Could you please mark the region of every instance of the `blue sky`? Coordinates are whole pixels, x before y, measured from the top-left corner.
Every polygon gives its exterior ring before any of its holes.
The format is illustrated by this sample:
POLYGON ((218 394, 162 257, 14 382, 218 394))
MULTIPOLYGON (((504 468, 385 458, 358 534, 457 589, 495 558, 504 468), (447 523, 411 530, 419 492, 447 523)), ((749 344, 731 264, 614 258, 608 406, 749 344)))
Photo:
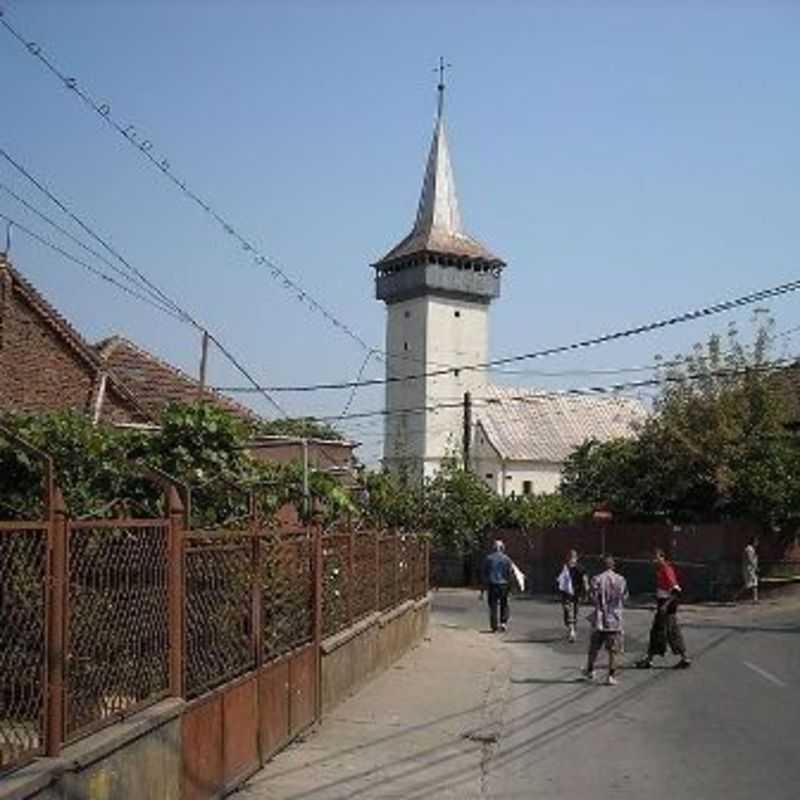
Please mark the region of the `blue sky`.
MULTIPOLYGON (((451 63, 446 116, 465 226, 509 263, 491 321, 491 355, 502 356, 595 335, 800 277, 800 46, 800 7, 797 3, 275 2, 56 2, 12 0, 1 3, 10 22, 126 122, 133 124, 188 182, 369 343, 383 347, 384 308, 374 298, 370 264, 409 231, 415 210, 435 111, 435 65, 441 54, 451 63)), ((356 344, 301 305, 123 141, 75 99, 4 31, 0 31, 1 145, 40 176, 138 266, 213 329, 265 384, 292 384, 353 378, 365 354, 356 344)), ((200 343, 195 332, 134 301, 20 235, 14 237, 13 260, 90 340, 118 332, 195 374, 200 343)), ((749 311, 528 366, 528 370, 590 370, 652 363, 654 354, 674 355, 733 320, 748 328, 749 311)), ((282 395, 290 413, 336 414, 347 394, 282 395)), ((596 375, 550 377, 527 374, 497 377, 504 382, 561 388, 602 383, 596 375)), ((348 426, 370 458, 380 447, 381 420, 348 426)), ((771 303, 779 331, 800 324, 797 296, 771 303)), ((1 163, 0 180, 45 209, 45 202, 1 163)), ((209 375, 217 385, 243 382, 215 353, 209 375)), ((0 192, 0 212, 46 230, 0 192)), ((381 389, 359 392, 353 410, 381 408, 381 389)), ((365 374, 381 375, 377 361, 365 374)))

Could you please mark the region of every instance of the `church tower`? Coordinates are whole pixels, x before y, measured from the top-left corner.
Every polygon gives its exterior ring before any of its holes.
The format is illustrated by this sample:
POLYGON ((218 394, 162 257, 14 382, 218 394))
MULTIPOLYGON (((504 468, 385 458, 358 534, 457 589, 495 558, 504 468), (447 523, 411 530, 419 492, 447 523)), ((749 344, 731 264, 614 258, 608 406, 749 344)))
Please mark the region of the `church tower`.
POLYGON ((436 120, 415 222, 410 234, 372 266, 376 271, 376 297, 387 306, 386 343, 386 407, 384 465, 395 471, 403 469, 415 477, 433 475, 446 455, 460 456, 462 448, 463 413, 462 402, 466 391, 474 394, 487 379, 484 370, 469 368, 488 361, 488 313, 490 302, 500 294, 500 276, 505 263, 463 230, 444 122, 444 65, 441 61, 436 120))

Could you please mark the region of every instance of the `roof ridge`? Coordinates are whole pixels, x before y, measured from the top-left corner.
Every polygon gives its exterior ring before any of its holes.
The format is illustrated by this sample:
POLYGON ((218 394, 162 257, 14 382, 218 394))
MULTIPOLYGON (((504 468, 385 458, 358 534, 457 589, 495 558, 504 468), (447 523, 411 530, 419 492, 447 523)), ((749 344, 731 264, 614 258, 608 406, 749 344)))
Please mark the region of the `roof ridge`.
MULTIPOLYGON (((74 352, 83 359, 94 372, 91 377, 94 384, 98 380, 99 372, 105 369, 102 361, 92 345, 44 295, 18 269, 14 267, 6 255, 0 262, 0 269, 6 269, 16 285, 32 308, 49 323, 74 352)), ((114 389, 132 404, 133 409, 145 419, 151 419, 151 415, 143 408, 134 395, 118 377, 114 376, 112 383, 114 389)))
MULTIPOLYGON (((113 345, 104 355, 105 359, 109 358, 122 347, 126 347, 132 350, 137 354, 185 381, 200 389, 200 384, 199 380, 190 375, 182 369, 145 349, 130 339, 120 334, 114 334, 96 345, 113 345)), ((241 412, 256 421, 261 417, 255 411, 212 387, 205 386, 202 390, 204 396, 206 394, 230 404, 241 412)), ((109 367, 112 371, 114 367, 109 367)))

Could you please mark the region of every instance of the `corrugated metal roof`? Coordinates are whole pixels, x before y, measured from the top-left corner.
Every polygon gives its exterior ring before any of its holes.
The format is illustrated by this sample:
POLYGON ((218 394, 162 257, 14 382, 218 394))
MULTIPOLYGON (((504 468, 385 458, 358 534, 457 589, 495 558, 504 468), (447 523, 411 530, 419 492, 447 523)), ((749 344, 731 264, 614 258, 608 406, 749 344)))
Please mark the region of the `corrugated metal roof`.
POLYGON ((562 463, 574 449, 590 439, 601 441, 630 437, 635 434, 637 425, 643 423, 648 413, 644 404, 635 399, 612 396, 587 396, 562 393, 548 393, 530 389, 488 386, 475 393, 475 418, 482 426, 490 442, 503 458, 514 461, 528 461, 562 463))

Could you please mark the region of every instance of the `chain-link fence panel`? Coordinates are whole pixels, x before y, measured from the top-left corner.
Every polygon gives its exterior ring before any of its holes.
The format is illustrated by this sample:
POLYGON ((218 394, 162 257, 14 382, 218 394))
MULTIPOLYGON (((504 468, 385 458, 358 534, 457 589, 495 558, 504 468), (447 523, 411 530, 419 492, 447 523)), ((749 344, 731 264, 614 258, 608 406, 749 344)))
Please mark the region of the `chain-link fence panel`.
POLYGON ((415 552, 415 539, 408 535, 399 535, 396 547, 398 594, 397 603, 413 598, 413 573, 415 552))
POLYGON ((186 537, 185 552, 185 680, 187 697, 193 698, 243 674, 255 666, 253 615, 253 587, 255 579, 253 560, 254 537, 246 534, 223 533, 211 535, 191 535, 186 537))
POLYGON ((48 528, 34 523, 0 523, 0 770, 20 764, 40 752, 43 745, 46 643, 46 605, 48 528))
POLYGON ((353 535, 353 553, 352 610, 353 620, 359 619, 376 610, 377 606, 377 579, 378 573, 377 566, 378 552, 377 548, 378 534, 374 532, 366 532, 353 535))
POLYGON ((260 536, 260 550, 259 569, 261 597, 261 629, 262 663, 276 658, 312 640, 314 633, 314 598, 313 541, 307 533, 285 534, 275 532, 260 536))
POLYGON ((397 572, 398 538, 392 534, 379 537, 379 610, 387 610, 398 603, 398 576, 397 572))
POLYGON ((168 690, 168 524, 159 519, 69 523, 66 649, 66 735, 69 740, 111 722, 121 715, 163 697, 168 690))
POLYGON ((323 636, 329 636, 347 627, 351 620, 351 593, 352 589, 350 555, 351 538, 349 534, 334 534, 323 537, 323 600, 323 636))

